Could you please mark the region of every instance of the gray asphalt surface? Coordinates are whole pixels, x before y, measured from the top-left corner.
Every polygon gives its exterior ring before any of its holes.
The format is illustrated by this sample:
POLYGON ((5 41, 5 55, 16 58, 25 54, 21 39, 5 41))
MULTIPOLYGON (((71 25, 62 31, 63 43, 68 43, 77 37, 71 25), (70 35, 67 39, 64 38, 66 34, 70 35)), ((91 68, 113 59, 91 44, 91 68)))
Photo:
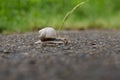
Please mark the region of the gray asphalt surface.
POLYGON ((0 34, 0 80, 120 80, 120 31, 100 30, 101 31, 93 30, 89 30, 85 31, 63 31, 60 36, 65 36, 69 37, 70 43, 66 45, 46 46, 47 45, 34 44, 34 42, 38 41, 38 34, 35 32, 20 34, 4 35, 0 34))

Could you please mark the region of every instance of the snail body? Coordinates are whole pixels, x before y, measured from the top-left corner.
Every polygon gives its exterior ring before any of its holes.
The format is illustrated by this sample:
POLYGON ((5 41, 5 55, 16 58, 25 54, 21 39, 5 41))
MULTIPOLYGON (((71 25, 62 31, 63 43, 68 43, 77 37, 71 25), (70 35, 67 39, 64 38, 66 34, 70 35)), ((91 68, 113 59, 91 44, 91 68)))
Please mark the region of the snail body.
POLYGON ((56 38, 57 36, 56 30, 54 28, 50 27, 45 27, 47 28, 44 28, 40 30, 39 31, 39 37, 41 41, 45 41, 46 40, 51 39, 51 40, 56 38))

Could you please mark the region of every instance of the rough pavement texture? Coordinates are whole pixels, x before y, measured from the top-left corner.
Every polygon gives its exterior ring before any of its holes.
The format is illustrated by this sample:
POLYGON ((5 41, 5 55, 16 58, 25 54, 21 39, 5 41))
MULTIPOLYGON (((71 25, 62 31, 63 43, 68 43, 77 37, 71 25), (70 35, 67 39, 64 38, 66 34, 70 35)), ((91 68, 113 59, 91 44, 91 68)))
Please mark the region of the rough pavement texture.
POLYGON ((68 36, 70 41, 71 41, 69 44, 65 45, 47 46, 38 44, 34 44, 34 42, 38 41, 38 35, 36 32, 30 33, 21 34, 5 35, 0 34, 0 80, 120 80, 120 32, 118 31, 106 31, 102 30, 102 31, 89 30, 87 31, 78 31, 80 32, 74 31, 65 31, 61 33, 61 36, 68 36))

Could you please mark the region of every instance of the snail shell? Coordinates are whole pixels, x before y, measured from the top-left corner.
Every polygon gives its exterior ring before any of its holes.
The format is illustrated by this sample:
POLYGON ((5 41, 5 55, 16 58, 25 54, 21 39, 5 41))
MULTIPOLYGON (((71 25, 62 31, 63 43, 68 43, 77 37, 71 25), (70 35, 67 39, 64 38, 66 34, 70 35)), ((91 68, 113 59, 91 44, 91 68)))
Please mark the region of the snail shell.
POLYGON ((45 27, 47 28, 44 28, 40 30, 39 31, 39 37, 41 41, 45 41, 47 39, 55 39, 57 36, 56 30, 55 29, 50 27, 45 27))

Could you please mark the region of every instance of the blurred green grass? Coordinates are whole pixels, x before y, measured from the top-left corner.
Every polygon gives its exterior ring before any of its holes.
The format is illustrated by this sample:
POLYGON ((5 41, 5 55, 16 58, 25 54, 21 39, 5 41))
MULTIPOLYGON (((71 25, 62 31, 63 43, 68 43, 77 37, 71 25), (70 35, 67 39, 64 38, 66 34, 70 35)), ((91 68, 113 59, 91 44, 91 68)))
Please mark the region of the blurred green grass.
MULTIPOLYGON (((19 32, 23 32, 37 30, 44 27, 49 26, 51 26, 57 29, 59 28, 62 23, 62 21, 66 13, 69 11, 76 5, 80 2, 84 1, 86 0, 0 0, 0 33, 4 33, 19 32)), ((85 5, 79 8, 69 17, 64 26, 63 29, 103 29, 120 29, 120 4, 119 6, 120 0, 89 0, 85 5)))

